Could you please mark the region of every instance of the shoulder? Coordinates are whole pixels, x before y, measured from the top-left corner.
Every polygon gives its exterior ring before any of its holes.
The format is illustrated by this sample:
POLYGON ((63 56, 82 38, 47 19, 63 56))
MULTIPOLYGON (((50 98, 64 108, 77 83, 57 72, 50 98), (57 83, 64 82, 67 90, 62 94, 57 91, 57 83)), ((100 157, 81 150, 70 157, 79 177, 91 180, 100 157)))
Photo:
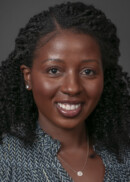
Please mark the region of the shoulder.
POLYGON ((23 142, 19 139, 16 137, 12 136, 8 134, 7 134, 3 136, 3 142, 4 143, 0 144, 0 163, 3 163, 10 164, 10 163, 15 165, 15 163, 22 161, 24 156, 25 156, 29 149, 30 150, 32 149, 30 148, 25 148, 23 142))
POLYGON ((3 142, 4 143, 0 144, 0 180, 3 181, 10 181, 8 180, 12 177, 10 176, 11 174, 12 166, 16 166, 15 165, 17 162, 16 158, 17 158, 19 152, 21 147, 20 142, 18 139, 12 136, 6 134, 6 135, 3 136, 3 142))
POLYGON ((25 147, 22 141, 16 137, 9 135, 5 135, 3 138, 3 144, 0 144, 0 181, 6 182, 10 182, 11 180, 9 179, 12 179, 12 181, 19 181, 19 178, 22 178, 22 176, 26 178, 31 179, 31 172, 35 169, 33 168, 37 167, 34 163, 35 155, 36 157, 35 152, 37 155, 36 148, 37 147, 25 147))
POLYGON ((111 181, 113 180, 114 182, 119 181, 128 182, 128 180, 130 177, 130 150, 128 148, 124 148, 123 154, 121 160, 119 160, 117 156, 113 153, 106 149, 100 150, 100 151, 98 150, 97 152, 101 157, 104 164, 106 173, 105 175, 105 179, 110 179, 111 181))

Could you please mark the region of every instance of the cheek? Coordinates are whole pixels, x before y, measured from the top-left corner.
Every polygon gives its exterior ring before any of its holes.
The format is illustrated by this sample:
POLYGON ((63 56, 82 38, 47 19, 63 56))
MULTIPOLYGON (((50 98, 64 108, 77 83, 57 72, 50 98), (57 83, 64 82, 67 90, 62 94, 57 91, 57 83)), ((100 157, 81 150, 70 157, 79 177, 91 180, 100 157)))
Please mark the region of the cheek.
POLYGON ((101 79, 97 80, 99 79, 91 81, 89 82, 91 83, 87 83, 86 86, 86 92, 87 94, 90 98, 99 100, 101 95, 103 91, 103 79, 101 79))
POLYGON ((37 80, 35 84, 35 82, 32 83, 32 88, 33 94, 38 96, 39 97, 43 96, 48 97, 53 97, 55 94, 57 90, 58 85, 53 81, 49 81, 45 79, 44 78, 41 82, 41 80, 37 80))

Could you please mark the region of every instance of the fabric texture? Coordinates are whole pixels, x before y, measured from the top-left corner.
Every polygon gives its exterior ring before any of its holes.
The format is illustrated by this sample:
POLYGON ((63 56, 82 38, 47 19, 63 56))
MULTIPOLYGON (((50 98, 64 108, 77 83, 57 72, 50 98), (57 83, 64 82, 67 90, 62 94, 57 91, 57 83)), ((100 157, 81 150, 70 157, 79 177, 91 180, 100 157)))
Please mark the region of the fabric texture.
MULTIPOLYGON (((24 147, 23 143, 17 138, 9 135, 4 136, 3 144, 0 145, 0 182, 74 182, 71 178, 63 168, 61 164, 57 158, 57 153, 60 147, 60 142, 53 139, 45 133, 44 133, 39 126, 36 131, 37 135, 36 141, 34 143, 32 147, 24 147)), ((130 152, 126 150, 126 155, 123 162, 119 163, 114 154, 112 154, 105 149, 97 150, 95 145, 96 153, 101 156, 102 159, 105 166, 105 173, 104 182, 130 182, 130 152)))

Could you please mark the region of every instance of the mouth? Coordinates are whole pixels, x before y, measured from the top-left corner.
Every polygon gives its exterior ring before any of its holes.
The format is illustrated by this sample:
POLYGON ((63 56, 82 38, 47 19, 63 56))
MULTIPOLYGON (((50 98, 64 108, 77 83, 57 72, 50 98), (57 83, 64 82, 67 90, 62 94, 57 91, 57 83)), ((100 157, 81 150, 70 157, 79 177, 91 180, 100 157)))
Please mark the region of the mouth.
POLYGON ((80 113, 82 109, 82 104, 80 103, 75 103, 77 104, 71 103, 62 103, 58 102, 56 105, 59 112, 65 117, 71 117, 69 118, 75 117, 80 114, 80 113))

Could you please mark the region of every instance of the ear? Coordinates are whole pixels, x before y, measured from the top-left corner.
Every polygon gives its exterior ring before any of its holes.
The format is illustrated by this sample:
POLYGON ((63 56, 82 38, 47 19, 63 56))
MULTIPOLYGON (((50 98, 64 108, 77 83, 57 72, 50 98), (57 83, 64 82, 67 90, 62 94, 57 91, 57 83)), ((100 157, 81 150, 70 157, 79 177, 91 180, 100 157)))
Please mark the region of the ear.
POLYGON ((22 72, 24 77, 25 85, 26 89, 31 90, 32 89, 31 76, 31 69, 25 65, 21 65, 20 68, 20 69, 22 72))

